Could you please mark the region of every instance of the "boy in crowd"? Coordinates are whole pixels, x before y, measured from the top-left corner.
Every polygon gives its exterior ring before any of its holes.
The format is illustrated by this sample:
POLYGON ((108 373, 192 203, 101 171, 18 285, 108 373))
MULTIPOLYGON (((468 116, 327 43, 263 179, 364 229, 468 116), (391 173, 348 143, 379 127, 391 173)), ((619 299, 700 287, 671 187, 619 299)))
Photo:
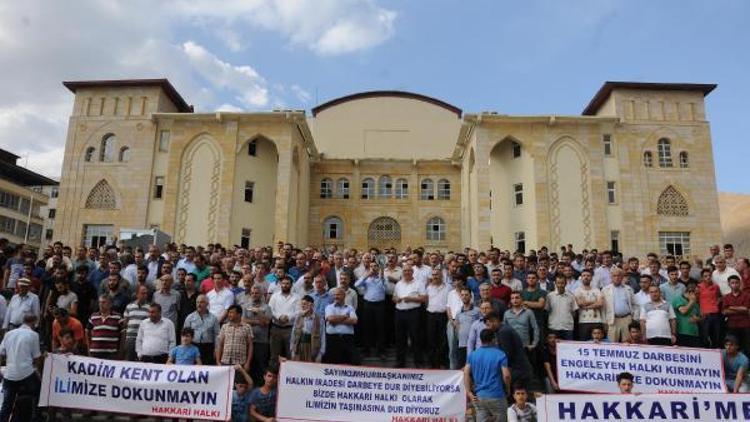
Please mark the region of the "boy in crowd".
POLYGON ((507 422, 532 422, 537 420, 537 409, 535 405, 527 402, 528 398, 528 393, 525 386, 521 383, 515 383, 513 387, 514 389, 513 396, 514 404, 507 409, 507 422))
POLYGON ((591 332, 592 338, 591 342, 596 343, 610 343, 609 339, 606 338, 605 335, 603 326, 599 325, 601 326, 595 326, 592 330, 591 332))
POLYGON ((253 385, 252 379, 242 366, 242 365, 237 364, 233 366, 236 371, 234 385, 235 383, 235 388, 232 394, 232 422, 246 422, 250 421, 250 409, 252 394, 251 388, 253 385))
POLYGON ((632 390, 634 386, 634 377, 631 373, 627 372, 621 372, 616 378, 621 395, 622 394, 633 394, 632 390))
POLYGON ((264 422, 275 422, 276 407, 277 385, 278 370, 273 366, 269 366, 264 375, 264 382, 263 386, 254 389, 250 396, 250 415, 255 421, 264 422))
POLYGON ((199 348, 193 344, 194 330, 189 327, 184 327, 181 332, 181 344, 172 348, 170 351, 167 364, 188 365, 202 365, 199 348))

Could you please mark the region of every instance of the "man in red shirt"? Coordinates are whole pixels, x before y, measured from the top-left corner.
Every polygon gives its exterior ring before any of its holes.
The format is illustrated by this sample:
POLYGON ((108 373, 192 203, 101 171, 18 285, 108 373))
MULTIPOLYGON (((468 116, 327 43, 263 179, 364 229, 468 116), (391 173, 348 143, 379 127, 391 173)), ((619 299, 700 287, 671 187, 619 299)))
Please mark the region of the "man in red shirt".
POLYGON ((735 268, 740 275, 741 279, 741 290, 745 291, 750 292, 750 259, 742 257, 738 259, 735 268))
POLYGON ((499 268, 494 268, 491 273, 491 283, 490 281, 491 288, 491 296, 495 299, 502 301, 506 308, 509 303, 511 292, 511 288, 502 283, 503 271, 499 268))
POLYGON ((712 274, 711 270, 706 268, 701 271, 701 280, 698 286, 698 297, 700 309, 703 317, 702 326, 703 333, 702 337, 709 340, 711 348, 721 348, 723 315, 720 312, 721 295, 719 286, 712 281, 712 274))
POLYGON ((56 308, 53 312, 54 320, 52 326, 52 344, 53 350, 58 349, 61 344, 60 332, 66 328, 72 331, 76 342, 76 348, 83 354, 87 354, 87 346, 83 326, 79 320, 70 316, 67 310, 63 308, 56 308))
POLYGON ((741 290, 741 281, 739 276, 733 275, 728 277, 728 280, 731 291, 728 295, 724 296, 722 305, 723 313, 727 318, 727 334, 731 334, 737 337, 741 351, 747 354, 750 350, 750 293, 741 290))

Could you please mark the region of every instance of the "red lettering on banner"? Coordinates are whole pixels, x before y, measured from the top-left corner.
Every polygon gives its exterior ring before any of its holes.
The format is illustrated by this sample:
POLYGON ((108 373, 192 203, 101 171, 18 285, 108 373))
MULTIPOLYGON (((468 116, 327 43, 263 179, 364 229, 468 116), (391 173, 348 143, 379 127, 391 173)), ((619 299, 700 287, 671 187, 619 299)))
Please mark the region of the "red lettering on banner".
POLYGON ((217 410, 193 409, 193 416, 210 417, 216 418, 220 416, 220 412, 217 410))
POLYGON ((403 416, 393 415, 391 421, 392 422, 459 422, 458 418, 452 417, 448 417, 414 416, 403 416))
POLYGON ((179 415, 180 416, 190 416, 190 409, 188 408, 170 407, 152 406, 151 412, 157 414, 179 415))

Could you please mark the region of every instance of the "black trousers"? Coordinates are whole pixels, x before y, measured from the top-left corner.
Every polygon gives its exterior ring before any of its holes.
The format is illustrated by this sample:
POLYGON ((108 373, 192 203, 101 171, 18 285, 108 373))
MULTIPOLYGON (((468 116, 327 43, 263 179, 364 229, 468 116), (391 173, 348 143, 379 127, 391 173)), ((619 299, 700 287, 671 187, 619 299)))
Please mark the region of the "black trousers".
POLYGON ((647 339, 648 344, 652 345, 656 345, 671 346, 672 344, 671 339, 667 338, 660 337, 657 337, 653 338, 647 339))
POLYGON ((326 334, 326 350, 323 359, 325 363, 340 364, 356 364, 356 353, 354 339, 354 335, 350 334, 326 334))
POLYGON ((422 348, 420 342, 420 316, 421 308, 416 308, 409 310, 396 310, 395 317, 396 353, 398 367, 405 367, 406 361, 406 355, 409 343, 411 343, 411 348, 414 358, 414 363, 417 367, 422 365, 422 348))
POLYGON ((426 350, 428 357, 428 362, 431 368, 436 369, 448 367, 447 350, 447 337, 446 332, 447 318, 447 314, 443 312, 427 312, 427 322, 426 327, 427 335, 426 350))
POLYGON ((32 373, 31 375, 21 380, 13 381, 6 378, 3 381, 3 386, 4 395, 0 412, 0 422, 7 422, 13 413, 15 413, 14 420, 23 421, 38 421, 38 405, 41 382, 36 373, 32 373))
POLYGON ((149 363, 164 364, 167 362, 168 358, 168 354, 163 354, 161 355, 142 355, 140 361, 145 363, 149 363))
POLYGON ((194 345, 198 347, 201 357, 201 361, 203 365, 215 365, 215 343, 198 343, 194 345))
MULTIPOLYGON (((253 342, 253 354, 251 360, 251 367, 250 374, 255 386, 262 386, 264 382, 264 378, 265 372, 269 364, 270 346, 268 342, 263 343, 259 342, 253 342)), ((278 361, 274 364, 278 367, 278 361)))
POLYGON ((363 336, 363 342, 366 349, 370 350, 377 347, 377 352, 381 354, 385 352, 385 301, 373 302, 367 301, 363 301, 363 336))
POLYGON ((700 336, 696 336, 680 334, 677 334, 677 344, 682 347, 687 347, 700 348, 704 347, 700 336))

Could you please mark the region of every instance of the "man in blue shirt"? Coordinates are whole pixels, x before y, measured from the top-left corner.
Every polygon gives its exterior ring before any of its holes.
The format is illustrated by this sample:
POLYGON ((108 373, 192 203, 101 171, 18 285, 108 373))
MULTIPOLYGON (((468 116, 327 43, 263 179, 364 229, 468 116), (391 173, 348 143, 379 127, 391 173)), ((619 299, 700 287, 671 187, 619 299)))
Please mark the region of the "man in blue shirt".
POLYGON ((368 334, 364 337, 365 348, 364 354, 369 355, 370 351, 373 347, 377 347, 377 351, 382 360, 385 358, 385 328, 384 324, 385 318, 385 281, 382 270, 377 262, 371 262, 367 273, 355 283, 354 287, 358 289, 363 289, 365 293, 363 297, 364 301, 363 317, 364 323, 363 332, 368 334))
POLYGON ((354 327, 357 323, 356 311, 350 306, 345 303, 345 292, 340 288, 333 289, 334 299, 334 303, 327 306, 325 310, 326 332, 326 349, 324 357, 324 362, 328 363, 347 364, 356 364, 356 354, 354 342, 354 327))
POLYGON ((484 329, 480 334, 482 346, 470 355, 464 368, 466 393, 476 412, 476 418, 477 422, 502 420, 507 413, 506 393, 504 385, 510 385, 511 377, 507 357, 503 351, 496 347, 494 330, 484 329), (499 377, 502 372, 502 379, 499 377))
POLYGON ((314 313, 322 317, 325 317, 325 308, 333 302, 333 297, 329 291, 327 281, 321 272, 314 276, 314 286, 315 290, 311 296, 314 298, 314 313))

